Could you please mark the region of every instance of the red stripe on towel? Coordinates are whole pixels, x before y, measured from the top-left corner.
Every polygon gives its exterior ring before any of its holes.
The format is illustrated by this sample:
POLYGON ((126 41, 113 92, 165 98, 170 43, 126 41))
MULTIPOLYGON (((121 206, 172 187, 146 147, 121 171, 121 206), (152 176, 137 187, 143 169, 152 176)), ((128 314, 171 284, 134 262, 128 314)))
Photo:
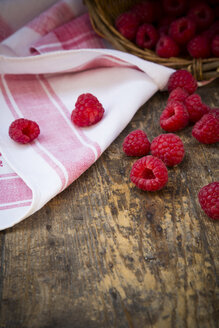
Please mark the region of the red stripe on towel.
POLYGON ((27 24, 27 27, 31 28, 33 30, 41 35, 44 35, 48 33, 57 27, 63 24, 68 21, 72 18, 74 17, 74 12, 73 14, 72 10, 68 4, 64 2, 59 2, 47 10, 27 24))
MULTIPOLYGON (((63 113, 65 116, 69 121, 72 125, 68 109, 66 107, 59 97, 55 92, 51 86, 48 80, 43 76, 40 77, 41 80, 44 84, 50 94, 56 102, 60 107, 62 109, 63 113)), ((89 139, 84 133, 83 130, 75 126, 74 127, 74 128, 83 140, 89 145, 92 145, 96 150, 98 158, 99 157, 101 153, 101 151, 100 147, 97 143, 90 140, 89 139)))
POLYGON ((0 174, 0 180, 2 178, 13 177, 17 177, 19 176, 15 173, 3 173, 5 174, 0 174))
MULTIPOLYGON (((39 147, 36 143, 31 143, 30 146, 32 146, 37 153, 51 166, 51 168, 55 170, 57 174, 60 178, 61 182, 61 186, 60 191, 64 188, 66 184, 66 180, 65 176, 63 172, 57 164, 40 148, 39 147)), ((17 119, 20 117, 13 105, 9 97, 3 84, 1 78, 0 80, 0 87, 5 100, 8 106, 8 107, 15 119, 17 119)))
POLYGON ((28 202, 24 202, 20 203, 7 205, 3 206, 0 206, 0 210, 6 210, 15 208, 24 207, 28 207, 33 203, 29 201, 28 202))
POLYGON ((41 133, 37 140, 57 161, 61 163, 68 173, 68 177, 67 185, 68 185, 82 174, 95 160, 95 155, 93 150, 82 143, 74 132, 57 106, 51 100, 38 79, 36 75, 8 75, 4 77, 15 102, 23 116, 27 118, 35 121, 40 125, 41 133))
POLYGON ((32 193, 31 189, 27 186, 21 178, 17 177, 11 177, 11 178, 0 180, 0 204, 4 204, 21 201, 31 200, 32 198, 32 193))

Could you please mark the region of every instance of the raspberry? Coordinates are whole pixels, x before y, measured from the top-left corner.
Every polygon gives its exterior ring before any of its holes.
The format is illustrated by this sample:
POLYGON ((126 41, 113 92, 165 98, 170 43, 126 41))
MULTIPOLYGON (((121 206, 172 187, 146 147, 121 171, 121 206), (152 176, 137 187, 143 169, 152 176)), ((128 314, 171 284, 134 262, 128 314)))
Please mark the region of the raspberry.
POLYGON ((168 100, 168 102, 173 101, 177 101, 184 102, 185 100, 189 95, 187 91, 179 87, 176 87, 178 88, 172 90, 169 95, 168 100))
POLYGON ((218 20, 214 22, 207 30, 203 31, 203 35, 205 35, 206 36, 208 40, 212 41, 212 40, 215 36, 219 34, 219 20, 218 20))
POLYGON ((212 144, 218 142, 219 142, 219 110, 215 109, 216 110, 212 110, 207 114, 203 115, 203 117, 197 122, 195 124, 192 131, 192 135, 200 142, 206 144, 212 144))
POLYGON ((169 32, 169 26, 167 25, 160 25, 162 26, 158 27, 158 33, 160 37, 163 36, 167 36, 169 32))
POLYGON ((210 108, 202 102, 201 97, 197 94, 193 94, 186 98, 184 103, 188 112, 190 122, 196 122, 201 119, 201 117, 205 114, 209 112, 210 108))
POLYGON ((37 138, 40 133, 40 130, 38 124, 35 122, 27 119, 21 118, 20 119, 16 119, 16 120, 12 122, 9 128, 9 136, 16 142, 24 144, 32 142, 33 140, 37 138))
POLYGON ((102 105, 95 96, 89 93, 84 93, 86 94, 81 94, 78 98, 75 104, 75 108, 72 112, 71 117, 72 122, 76 125, 82 127, 90 126, 91 125, 95 124, 101 120, 103 116, 104 112, 102 105))
POLYGON ((170 37, 179 44, 183 45, 185 44, 194 37, 196 29, 196 26, 194 22, 190 19, 186 17, 181 17, 171 23, 170 27, 169 32, 170 37))
POLYGON ((200 202, 201 207, 206 214, 211 218, 215 220, 218 220, 219 218, 219 181, 216 181, 211 183, 201 188, 198 194, 199 204, 200 202))
POLYGON ((219 111, 219 106, 218 108, 214 107, 216 108, 211 108, 210 111, 212 113, 214 113, 214 116, 215 114, 218 119, 219 117, 218 118, 219 113, 218 115, 219 111))
POLYGON ((153 139, 153 140, 151 144, 151 153, 152 155, 157 157, 163 161, 166 165, 170 167, 179 164, 183 159, 185 151, 184 150, 184 146, 182 140, 176 135, 172 133, 167 133, 169 134, 162 134, 153 139))
POLYGON ((136 44, 141 48, 143 48, 152 49, 155 45, 158 39, 158 33, 156 29, 153 25, 145 23, 139 27, 136 36, 136 44))
POLYGON ((189 116, 187 111, 183 103, 178 101, 172 101, 168 103, 167 104, 167 105, 160 117, 160 124, 161 128, 168 132, 172 132, 180 130, 184 128, 188 125, 189 120, 189 116))
POLYGON ((212 53, 215 57, 219 57, 219 34, 215 36, 212 41, 211 46, 212 53))
POLYGON ((154 191, 162 189, 166 184, 168 180, 168 173, 167 169, 165 165, 159 158, 149 155, 141 158, 136 161, 133 165, 131 170, 130 177, 131 181, 139 188, 145 191, 154 191))
POLYGON ((154 1, 149 1, 145 2, 143 1, 133 6, 132 11, 133 12, 136 14, 141 24, 142 23, 151 23, 155 21, 156 17, 156 8, 154 3, 152 2, 154 1))
POLYGON ((187 6, 187 1, 185 0, 163 0, 163 4, 164 10, 167 14, 172 15, 176 17, 181 15, 184 14, 185 11, 187 6))
POLYGON ((168 35, 169 29, 170 24, 175 20, 175 18, 171 16, 163 16, 160 20, 158 24, 158 32, 160 36, 167 35, 168 35))
POLYGON ((135 130, 128 134, 124 140, 123 145, 123 150, 126 155, 131 156, 143 156, 148 154, 150 150, 150 143, 145 132, 141 130, 135 130))
POLYGON ((137 16, 134 12, 130 12, 129 10, 129 12, 125 12, 119 15, 116 20, 115 22, 115 26, 118 31, 126 38, 129 40, 133 40, 135 38, 136 34, 139 24, 139 20, 137 16))
POLYGON ((188 92, 190 94, 194 93, 197 88, 197 82, 190 72, 189 72, 186 70, 181 69, 179 70, 178 70, 171 75, 168 81, 168 86, 167 84, 168 90, 169 92, 178 87, 182 88, 188 92))
POLYGON ((180 51, 179 47, 175 41, 173 39, 166 35, 162 35, 164 36, 161 36, 157 43, 156 48, 156 54, 160 57, 164 58, 177 57, 180 51))
POLYGON ((202 3, 198 3, 192 7, 190 9, 187 15, 196 25, 198 30, 203 30, 207 28, 211 25, 214 20, 214 14, 213 10, 209 5, 208 7, 207 3, 201 2, 202 3))
POLYGON ((210 43, 206 36, 204 35, 198 35, 196 36, 188 42, 187 47, 187 49, 191 57, 196 58, 206 58, 210 57, 211 53, 210 43))

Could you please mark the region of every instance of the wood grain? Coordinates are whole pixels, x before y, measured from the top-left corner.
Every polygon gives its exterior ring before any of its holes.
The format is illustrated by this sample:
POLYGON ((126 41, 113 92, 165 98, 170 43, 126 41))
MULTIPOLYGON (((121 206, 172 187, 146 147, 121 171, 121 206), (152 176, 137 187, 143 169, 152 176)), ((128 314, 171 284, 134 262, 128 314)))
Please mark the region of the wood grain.
MULTIPOLYGON (((129 180, 130 169, 136 158, 129 158, 124 155, 121 148, 124 137, 133 129, 140 128, 145 130, 150 140, 162 132, 158 121, 167 99, 167 93, 158 92, 138 111, 129 125, 104 153, 95 164, 67 189, 52 200, 38 212, 14 227, 0 233, 1 270, 0 275, 0 328, 106 328, 112 327, 127 328, 142 328, 147 327, 170 328, 214 328, 219 326, 219 223, 209 219, 200 208, 197 198, 197 192, 204 185, 218 179, 218 145, 201 145, 191 135, 191 126, 178 133, 185 145, 187 155, 179 166, 169 169, 169 180, 167 186, 159 192, 150 193, 139 190, 129 180)), ((209 106, 219 106, 218 80, 201 88, 197 91, 209 106)))

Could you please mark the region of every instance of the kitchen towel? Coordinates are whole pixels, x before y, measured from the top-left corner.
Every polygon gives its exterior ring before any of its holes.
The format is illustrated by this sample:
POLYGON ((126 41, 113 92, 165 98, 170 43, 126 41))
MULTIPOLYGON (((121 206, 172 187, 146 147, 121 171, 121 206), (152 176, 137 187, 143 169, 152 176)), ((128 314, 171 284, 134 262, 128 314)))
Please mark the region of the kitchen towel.
POLYGON ((6 0, 0 3, 0 79, 0 229, 6 229, 26 218, 44 206, 48 201, 66 188, 100 157, 103 152, 128 124, 136 112, 155 92, 164 88, 173 70, 141 59, 133 55, 112 49, 108 44, 93 31, 85 5, 79 0, 64 0, 56 2, 52 0, 40 0, 36 1, 20 0, 6 0), (95 125, 85 128, 80 128, 71 123, 71 113, 79 95, 88 92, 94 94, 102 104, 105 110, 103 119, 95 125), (39 125, 41 131, 39 137, 30 144, 18 144, 9 138, 8 129, 12 121, 22 117, 36 121, 39 125), (17 11, 21 7, 25 9, 17 11))

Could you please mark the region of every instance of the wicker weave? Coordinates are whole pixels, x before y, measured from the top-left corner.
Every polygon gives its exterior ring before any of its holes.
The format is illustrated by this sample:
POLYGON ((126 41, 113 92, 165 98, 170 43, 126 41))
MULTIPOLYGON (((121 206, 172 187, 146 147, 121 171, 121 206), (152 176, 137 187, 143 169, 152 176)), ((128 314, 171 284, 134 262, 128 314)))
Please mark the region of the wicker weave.
POLYGON ((177 57, 172 57, 167 59, 158 57, 154 51, 140 48, 132 42, 123 37, 114 27, 115 18, 121 13, 131 8, 133 4, 140 1, 122 0, 84 0, 85 4, 87 5, 93 27, 97 34, 109 41, 116 49, 130 53, 138 56, 141 58, 160 64, 177 69, 181 68, 186 69, 194 75, 196 79, 200 81, 209 79, 219 77, 219 58, 197 59, 177 57))

